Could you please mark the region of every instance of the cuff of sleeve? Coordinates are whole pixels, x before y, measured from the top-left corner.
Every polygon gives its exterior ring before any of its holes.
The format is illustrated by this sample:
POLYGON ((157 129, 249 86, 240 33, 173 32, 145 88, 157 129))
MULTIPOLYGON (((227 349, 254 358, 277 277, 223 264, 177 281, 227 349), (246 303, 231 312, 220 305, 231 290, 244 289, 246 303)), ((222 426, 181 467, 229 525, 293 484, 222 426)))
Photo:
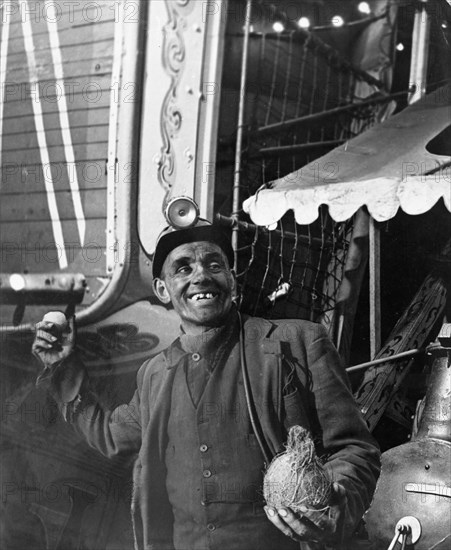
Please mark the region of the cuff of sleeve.
POLYGON ((58 403, 68 403, 74 401, 80 393, 84 381, 87 376, 85 367, 78 353, 74 352, 68 357, 49 367, 45 367, 43 371, 38 377, 36 383, 36 387, 47 390, 58 403))
POLYGON ((348 497, 348 492, 342 484, 336 484, 341 486, 342 498, 341 505, 338 517, 336 519, 336 524, 337 530, 333 541, 338 545, 337 549, 347 550, 349 542, 354 539, 357 527, 361 519, 354 509, 352 511, 352 503, 348 497))
POLYGON ((75 399, 70 402, 65 402, 60 404, 60 410, 62 415, 64 419, 67 423, 73 423, 77 415, 82 411, 84 404, 84 400, 83 396, 80 392, 75 398, 75 399))

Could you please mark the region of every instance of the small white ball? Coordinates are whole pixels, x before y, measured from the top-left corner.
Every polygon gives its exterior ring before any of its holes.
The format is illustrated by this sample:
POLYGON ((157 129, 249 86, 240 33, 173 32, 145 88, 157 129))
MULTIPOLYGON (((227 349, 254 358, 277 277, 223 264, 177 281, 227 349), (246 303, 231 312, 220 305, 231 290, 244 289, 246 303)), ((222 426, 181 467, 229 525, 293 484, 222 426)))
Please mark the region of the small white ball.
POLYGON ((68 323, 65 314, 59 311, 50 311, 44 315, 43 320, 44 321, 53 323, 59 331, 63 332, 67 327, 68 323))

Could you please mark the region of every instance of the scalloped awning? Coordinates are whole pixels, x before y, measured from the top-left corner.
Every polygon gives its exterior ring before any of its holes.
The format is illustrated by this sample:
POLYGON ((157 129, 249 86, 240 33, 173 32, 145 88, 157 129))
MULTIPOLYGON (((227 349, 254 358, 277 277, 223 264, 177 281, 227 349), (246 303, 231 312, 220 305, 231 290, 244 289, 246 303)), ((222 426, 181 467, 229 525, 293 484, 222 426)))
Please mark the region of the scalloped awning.
POLYGON ((433 140, 451 124, 451 85, 447 85, 408 107, 400 113, 360 135, 306 166, 273 182, 269 188, 261 189, 243 203, 243 207, 256 225, 272 226, 290 209, 294 211, 296 221, 300 224, 311 224, 318 216, 318 207, 323 204, 328 206, 331 217, 337 222, 347 220, 361 207, 366 205, 371 215, 378 221, 384 221, 393 217, 400 206, 407 214, 420 214, 429 210, 442 197, 447 208, 451 211, 451 178, 450 167, 440 170, 451 161, 451 156, 433 153, 435 147, 441 148, 445 140, 433 140), (434 171, 433 175, 423 175, 434 171))

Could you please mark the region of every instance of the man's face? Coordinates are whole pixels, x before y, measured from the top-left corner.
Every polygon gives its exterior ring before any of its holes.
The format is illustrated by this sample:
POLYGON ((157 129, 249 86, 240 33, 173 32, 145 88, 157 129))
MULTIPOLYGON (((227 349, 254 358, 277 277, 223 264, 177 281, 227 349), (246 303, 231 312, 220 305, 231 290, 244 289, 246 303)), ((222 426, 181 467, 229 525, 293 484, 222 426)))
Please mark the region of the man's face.
POLYGON ((180 245, 170 252, 165 261, 162 270, 161 277, 154 280, 154 289, 157 296, 163 303, 171 303, 181 319, 182 325, 187 332, 197 331, 202 327, 220 326, 231 309, 232 297, 235 290, 235 277, 229 266, 227 258, 219 246, 210 242, 202 241, 180 245))

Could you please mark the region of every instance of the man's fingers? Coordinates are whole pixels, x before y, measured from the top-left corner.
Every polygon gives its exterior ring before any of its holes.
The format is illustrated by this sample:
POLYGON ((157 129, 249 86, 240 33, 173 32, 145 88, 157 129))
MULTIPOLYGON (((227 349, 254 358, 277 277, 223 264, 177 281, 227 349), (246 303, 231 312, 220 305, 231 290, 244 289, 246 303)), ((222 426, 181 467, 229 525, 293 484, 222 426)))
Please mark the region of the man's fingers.
POLYGON ((32 347, 34 352, 38 352, 42 350, 49 350, 53 348, 54 347, 53 344, 50 344, 44 341, 39 343, 32 347))
POLYGON ((34 342, 32 346, 32 354, 39 355, 40 353, 54 349, 57 343, 55 338, 50 335, 46 333, 42 335, 37 335, 34 342))
POLYGON ((44 330, 38 330, 36 334, 36 343, 40 344, 47 343, 52 344, 57 341, 56 337, 50 333, 44 330))
POLYGON ((296 516, 291 510, 283 508, 278 511, 271 507, 265 506, 265 511, 269 520, 281 531, 287 536, 295 540, 306 540, 315 541, 320 539, 320 530, 309 522, 305 523, 303 519, 296 516))
POLYGON ((340 484, 334 481, 333 486, 333 504, 343 504, 346 500, 346 491, 344 487, 340 484))
POLYGON ((50 321, 41 321, 37 323, 36 322, 35 327, 36 331, 41 330, 49 330, 53 328, 54 327, 54 323, 50 321))
POLYGON ((32 346, 32 353, 37 357, 42 359, 42 354, 49 352, 58 352, 61 347, 58 337, 53 334, 50 330, 55 327, 54 323, 47 321, 41 321, 35 325, 36 330, 35 339, 32 346))
POLYGON ((294 513, 289 509, 285 508, 281 508, 278 512, 284 521, 298 537, 304 539, 309 540, 313 540, 317 539, 320 534, 320 529, 315 525, 309 521, 309 519, 303 516, 300 516, 294 513))
POLYGON ((292 538, 296 535, 287 524, 283 521, 274 508, 265 505, 264 509, 266 513, 269 520, 281 531, 288 537, 292 538))
POLYGON ((305 520, 312 523, 319 531, 323 531, 327 533, 333 533, 335 529, 335 521, 329 518, 329 508, 322 511, 314 510, 307 510, 303 513, 305 520))

